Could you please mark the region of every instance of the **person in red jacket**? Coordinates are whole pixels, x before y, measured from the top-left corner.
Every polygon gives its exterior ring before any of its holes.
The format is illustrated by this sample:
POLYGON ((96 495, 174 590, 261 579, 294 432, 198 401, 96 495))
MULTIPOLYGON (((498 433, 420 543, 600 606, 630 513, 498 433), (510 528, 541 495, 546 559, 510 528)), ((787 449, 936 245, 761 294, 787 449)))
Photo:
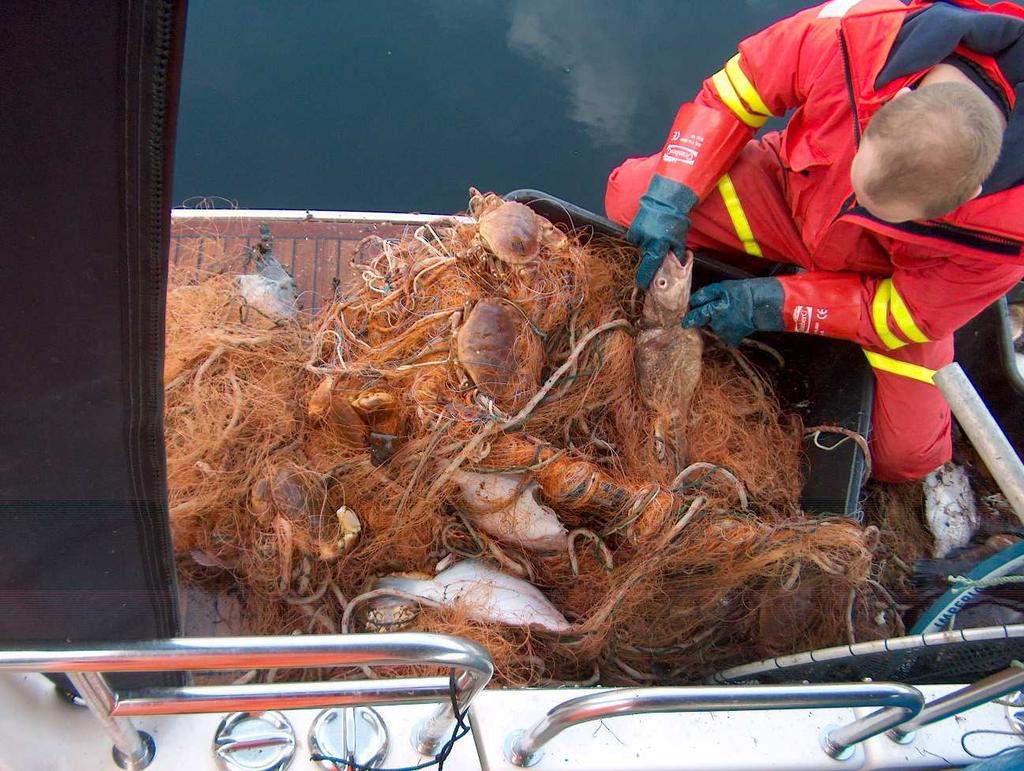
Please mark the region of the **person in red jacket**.
POLYGON ((804 270, 796 275, 721 282, 695 292, 685 326, 709 325, 729 345, 754 331, 787 330, 850 340, 861 346, 876 377, 871 445, 874 477, 889 481, 921 479, 951 459, 951 413, 931 377, 953 358, 953 332, 1024 278, 1024 114, 1015 101, 1024 84, 1024 8, 1004 2, 989 7, 975 0, 930 3, 923 0, 833 0, 798 13, 739 43, 739 52, 705 82, 697 98, 681 107, 661 153, 628 160, 610 174, 605 198, 608 217, 629 227, 628 237, 642 248, 636 282, 646 288, 667 254, 695 248, 735 254, 745 267, 764 260, 793 263, 804 270), (785 130, 753 139, 754 133, 771 117, 792 112, 785 130))

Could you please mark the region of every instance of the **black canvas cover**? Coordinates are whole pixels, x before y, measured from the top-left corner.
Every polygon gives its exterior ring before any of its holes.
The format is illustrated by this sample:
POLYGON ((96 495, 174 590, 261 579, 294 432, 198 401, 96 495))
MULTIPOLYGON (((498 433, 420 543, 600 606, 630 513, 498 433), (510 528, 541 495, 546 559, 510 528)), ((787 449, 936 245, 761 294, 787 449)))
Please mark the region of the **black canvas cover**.
POLYGON ((186 3, 169 0, 0 2, 0 437, 0 646, 27 647, 30 642, 125 640, 173 636, 179 632, 176 593, 168 527, 162 421, 163 332, 173 143, 186 3))

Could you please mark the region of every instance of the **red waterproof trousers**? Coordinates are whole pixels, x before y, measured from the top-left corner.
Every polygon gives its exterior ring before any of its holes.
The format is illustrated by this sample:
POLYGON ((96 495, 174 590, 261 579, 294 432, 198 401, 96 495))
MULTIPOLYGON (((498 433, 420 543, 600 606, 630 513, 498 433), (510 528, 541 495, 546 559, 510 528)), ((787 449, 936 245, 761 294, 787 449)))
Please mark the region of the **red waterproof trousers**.
MULTIPOLYGON (((755 238, 764 260, 792 263, 811 270, 815 269, 784 194, 785 175, 777 154, 779 135, 774 133, 749 143, 729 171, 730 186, 719 186, 692 211, 688 242, 691 248, 713 250, 743 268, 756 268, 757 257, 751 257, 743 239, 755 238), (724 197, 732 195, 729 208, 724 197)), ((873 477, 889 482, 921 478, 951 458, 951 413, 935 385, 873 368, 876 382, 871 433, 869 437, 873 477)), ((609 218, 627 227, 631 223, 662 155, 628 159, 610 174, 605 203, 609 218)), ((953 360, 953 338, 947 337, 900 349, 900 359, 935 371, 953 360)), ((890 358, 894 353, 885 348, 877 351, 890 358)))

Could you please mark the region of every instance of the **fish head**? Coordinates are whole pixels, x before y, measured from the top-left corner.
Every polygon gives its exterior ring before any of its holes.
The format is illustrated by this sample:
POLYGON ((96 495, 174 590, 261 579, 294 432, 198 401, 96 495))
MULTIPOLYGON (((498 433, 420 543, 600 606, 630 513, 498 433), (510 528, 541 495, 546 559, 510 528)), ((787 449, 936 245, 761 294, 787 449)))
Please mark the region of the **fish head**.
POLYGON ((275 283, 284 287, 290 285, 294 288, 294 279, 276 258, 271 251, 261 255, 256 258, 257 273, 269 282, 275 283))
POLYGON ((689 307, 694 259, 691 251, 687 250, 683 261, 679 260, 673 251, 667 254, 649 287, 644 306, 644 321, 651 327, 671 328, 680 324, 689 307))

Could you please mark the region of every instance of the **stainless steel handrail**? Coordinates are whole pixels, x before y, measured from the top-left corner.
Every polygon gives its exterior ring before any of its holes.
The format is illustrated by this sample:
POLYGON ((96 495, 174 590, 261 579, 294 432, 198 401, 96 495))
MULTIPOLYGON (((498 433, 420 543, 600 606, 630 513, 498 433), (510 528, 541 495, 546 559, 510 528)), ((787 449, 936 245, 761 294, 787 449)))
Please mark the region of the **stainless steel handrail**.
POLYGON ((172 688, 154 688, 135 690, 120 696, 112 712, 113 716, 137 716, 246 710, 293 709, 333 706, 368 706, 394 703, 396 694, 402 694, 402 703, 427 703, 449 700, 449 679, 444 677, 429 678, 346 681, 289 684, 285 683, 226 686, 191 686, 172 688))
POLYGON ((101 674, 93 672, 67 672, 69 678, 89 708, 100 721, 114 745, 114 758, 119 766, 133 770, 145 768, 152 761, 154 748, 127 718, 114 717, 112 713, 116 700, 114 693, 101 674))
POLYGON ((891 730, 888 735, 896 741, 906 741, 913 732, 923 727, 963 712, 1024 688, 1024 667, 1012 666, 956 691, 925 704, 918 715, 891 730))
POLYGON ((1024 465, 980 396, 959 364, 954 362, 936 372, 933 379, 965 432, 1018 518, 1024 523, 1024 465))
POLYGON ((395 633, 386 635, 371 634, 224 638, 177 638, 139 642, 94 644, 68 648, 58 647, 0 651, 0 671, 67 672, 106 728, 128 768, 143 768, 148 762, 145 744, 127 716, 178 713, 369 704, 405 704, 442 701, 437 710, 414 729, 413 744, 422 754, 437 754, 455 722, 448 679, 439 677, 260 685, 153 688, 115 693, 100 672, 217 670, 316 667, 437 665, 458 670, 455 680, 455 702, 462 712, 493 675, 493 662, 485 649, 473 642, 452 636, 418 633, 395 633))
POLYGON ((847 684, 663 687, 636 689, 616 689, 569 700, 553 708, 528 730, 512 731, 505 740, 505 758, 517 766, 532 766, 540 760, 545 744, 565 729, 587 722, 617 716, 665 712, 678 712, 816 708, 845 708, 859 706, 879 706, 884 708, 842 727, 828 729, 821 739, 822 748, 830 757, 839 758, 852 746, 915 716, 922 708, 924 697, 916 688, 899 683, 851 683, 847 684))

